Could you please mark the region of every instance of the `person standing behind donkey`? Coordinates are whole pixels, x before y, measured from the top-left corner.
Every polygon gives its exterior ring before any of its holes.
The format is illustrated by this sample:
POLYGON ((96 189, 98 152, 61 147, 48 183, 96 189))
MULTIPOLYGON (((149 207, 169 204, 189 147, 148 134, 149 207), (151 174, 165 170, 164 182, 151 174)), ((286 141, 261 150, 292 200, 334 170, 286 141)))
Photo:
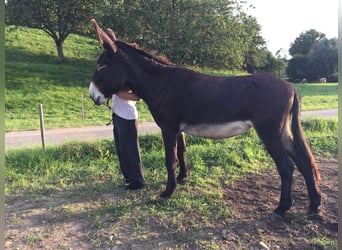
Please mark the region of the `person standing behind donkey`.
POLYGON ((120 169, 125 179, 125 182, 127 189, 134 190, 143 188, 145 186, 145 182, 144 178, 140 152, 140 148, 137 131, 138 121, 137 123, 138 116, 138 112, 136 107, 136 103, 140 98, 131 91, 129 90, 118 91, 118 92, 112 96, 112 105, 111 109, 112 115, 114 139, 117 153, 119 161, 120 169))

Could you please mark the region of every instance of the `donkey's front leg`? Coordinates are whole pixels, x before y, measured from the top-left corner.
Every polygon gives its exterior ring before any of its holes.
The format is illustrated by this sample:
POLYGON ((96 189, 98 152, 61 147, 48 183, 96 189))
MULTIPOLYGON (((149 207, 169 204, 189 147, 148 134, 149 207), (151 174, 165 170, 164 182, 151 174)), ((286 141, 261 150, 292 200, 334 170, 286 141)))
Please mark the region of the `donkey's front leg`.
POLYGON ((185 136, 183 132, 179 133, 177 145, 177 154, 179 162, 180 169, 177 178, 177 182, 183 184, 181 183, 185 183, 185 180, 188 176, 188 172, 189 172, 188 168, 186 164, 186 147, 185 136))
POLYGON ((167 169, 168 175, 166 190, 159 195, 164 198, 168 198, 175 192, 177 184, 176 179, 176 169, 178 164, 177 153, 177 141, 178 133, 176 132, 171 131, 167 130, 162 130, 163 140, 164 140, 165 152, 165 164, 167 169))

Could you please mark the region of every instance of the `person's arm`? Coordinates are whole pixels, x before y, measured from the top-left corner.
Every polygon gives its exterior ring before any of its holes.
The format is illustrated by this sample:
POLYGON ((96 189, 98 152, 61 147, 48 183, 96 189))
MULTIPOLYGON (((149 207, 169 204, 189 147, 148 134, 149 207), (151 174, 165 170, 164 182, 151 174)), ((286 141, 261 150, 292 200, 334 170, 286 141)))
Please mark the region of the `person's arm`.
POLYGON ((140 97, 136 95, 133 91, 129 90, 121 90, 114 94, 124 99, 136 101, 140 100, 140 97))

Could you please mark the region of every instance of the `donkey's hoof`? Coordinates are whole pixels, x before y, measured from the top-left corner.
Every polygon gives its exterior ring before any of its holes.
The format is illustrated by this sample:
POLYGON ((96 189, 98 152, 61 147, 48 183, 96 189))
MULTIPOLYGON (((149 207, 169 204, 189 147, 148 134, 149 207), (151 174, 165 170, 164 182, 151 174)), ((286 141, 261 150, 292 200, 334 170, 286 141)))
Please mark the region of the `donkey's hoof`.
POLYGON ((177 177, 177 183, 182 185, 186 183, 187 179, 186 177, 177 177))
POLYGON ((313 211, 309 210, 307 214, 307 216, 308 220, 323 221, 324 221, 324 216, 322 212, 320 211, 313 211))
POLYGON ((169 200, 160 196, 159 198, 155 200, 155 203, 159 205, 165 205, 168 201, 169 200))
POLYGON ((270 217, 270 220, 273 222, 285 221, 283 220, 285 219, 284 215, 281 215, 275 212, 273 212, 270 217))
POLYGON ((169 192, 165 191, 160 194, 160 198, 166 199, 166 200, 171 198, 172 193, 171 195, 169 192))
POLYGON ((322 221, 324 220, 324 216, 322 210, 320 206, 311 206, 311 204, 308 208, 307 217, 309 220, 313 220, 322 221))

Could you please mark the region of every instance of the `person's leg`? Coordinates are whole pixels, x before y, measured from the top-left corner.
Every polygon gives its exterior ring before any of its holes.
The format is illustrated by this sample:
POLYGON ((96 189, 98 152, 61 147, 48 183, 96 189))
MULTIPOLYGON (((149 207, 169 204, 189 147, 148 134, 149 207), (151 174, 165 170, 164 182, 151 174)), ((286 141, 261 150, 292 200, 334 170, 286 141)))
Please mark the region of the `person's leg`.
POLYGON ((118 128, 118 132, 120 152, 122 159, 124 172, 127 174, 129 181, 128 189, 136 189, 141 188, 144 184, 143 170, 142 165, 138 138, 137 129, 137 120, 126 120, 116 116, 115 119, 118 124, 119 122, 118 128))
POLYGON ((124 177, 126 182, 128 182, 129 177, 124 167, 125 163, 124 164, 124 159, 121 151, 120 142, 120 138, 119 133, 121 124, 120 123, 120 117, 119 117, 114 114, 112 114, 113 128, 114 140, 116 151, 116 153, 118 157, 120 169, 124 177))

